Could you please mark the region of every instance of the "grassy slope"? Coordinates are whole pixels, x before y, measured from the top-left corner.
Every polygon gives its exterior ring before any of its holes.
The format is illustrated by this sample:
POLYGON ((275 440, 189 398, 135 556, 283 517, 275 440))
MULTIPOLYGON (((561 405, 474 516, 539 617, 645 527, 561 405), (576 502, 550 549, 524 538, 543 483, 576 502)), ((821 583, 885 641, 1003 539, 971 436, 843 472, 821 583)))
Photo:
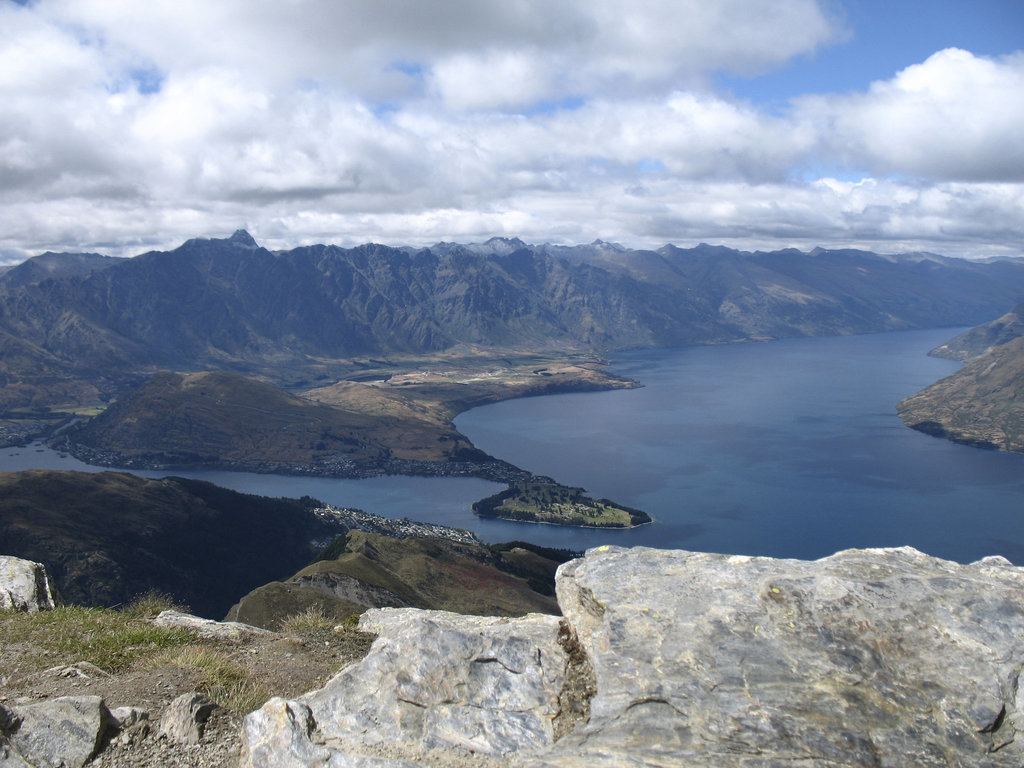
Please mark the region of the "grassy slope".
POLYGON ((98 450, 112 450, 127 454, 148 453, 164 454, 173 462, 226 460, 245 462, 275 461, 293 463, 312 463, 315 455, 363 455, 381 457, 387 450, 367 436, 375 427, 373 417, 341 411, 287 393, 269 385, 231 373, 215 372, 188 374, 162 373, 151 378, 146 384, 118 402, 73 435, 74 441, 98 450))
POLYGON ((347 460, 363 465, 393 459, 420 461, 475 461, 487 458, 453 427, 450 419, 468 407, 513 397, 555 392, 630 386, 629 382, 605 374, 599 363, 530 357, 498 361, 488 358, 405 361, 400 368, 389 366, 363 372, 364 381, 343 381, 298 396, 234 373, 160 373, 80 428, 68 434, 71 441, 92 451, 113 452, 126 457, 145 457, 159 465, 222 464, 314 466, 347 460), (420 367, 414 374, 400 372, 413 365, 420 367))
POLYGON ((0 700, 89 694, 102 696, 110 706, 146 704, 155 722, 158 711, 179 692, 169 679, 201 691, 237 717, 259 707, 273 694, 291 698, 323 683, 328 676, 342 666, 365 655, 372 637, 358 632, 353 624, 339 625, 312 611, 288 618, 284 628, 290 638, 251 638, 236 642, 205 639, 184 628, 156 626, 151 620, 158 611, 175 605, 147 598, 120 611, 71 605, 36 613, 0 611, 0 700), (77 665, 83 662, 97 666, 110 676, 88 674, 86 678, 45 672, 66 665, 77 665))
POLYGON ((273 629, 286 616, 311 604, 338 618, 371 606, 369 602, 353 607, 352 599, 336 597, 338 591, 351 595, 351 580, 370 587, 376 599, 372 606, 408 606, 484 615, 521 615, 531 612, 558 613, 558 607, 553 595, 553 578, 558 561, 517 547, 502 553, 483 546, 467 545, 441 539, 415 538, 399 539, 353 530, 324 553, 324 557, 283 582, 265 585, 245 596, 231 611, 229 617, 273 629))

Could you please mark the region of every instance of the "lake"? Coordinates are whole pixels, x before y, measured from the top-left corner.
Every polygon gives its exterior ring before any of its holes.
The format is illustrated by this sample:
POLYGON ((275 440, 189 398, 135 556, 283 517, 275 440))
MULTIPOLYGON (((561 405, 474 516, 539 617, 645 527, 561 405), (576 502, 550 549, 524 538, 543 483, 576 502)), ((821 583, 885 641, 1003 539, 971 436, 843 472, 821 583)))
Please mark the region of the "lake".
MULTIPOLYGON (((612 369, 644 383, 640 389, 531 398, 490 405, 461 414, 455 424, 481 449, 521 467, 650 513, 656 523, 629 531, 598 531, 480 520, 469 510, 472 502, 503 487, 485 480, 389 477, 357 481, 216 472, 176 472, 247 492, 275 496, 314 496, 334 505, 358 507, 380 515, 418 519, 472 529, 486 541, 522 539, 550 546, 582 548, 608 543, 814 559, 844 548, 911 545, 930 554, 965 562, 996 553, 1024 565, 1024 457, 960 446, 907 429, 895 414, 895 402, 958 368, 955 362, 926 357, 927 351, 955 335, 959 329, 934 330, 635 352, 614 356, 612 369)), ((0 469, 40 467, 98 470, 37 447, 0 450, 0 469)))
POLYGON ((480 448, 520 466, 649 512, 658 523, 620 538, 625 543, 744 554, 815 558, 846 548, 912 545, 930 554, 966 562, 994 553, 1024 564, 1024 457, 957 445, 910 430, 896 417, 895 402, 959 368, 956 362, 926 357, 926 352, 958 333, 958 329, 932 330, 630 353, 614 358, 613 370, 644 382, 644 389, 505 402, 460 415, 456 424, 480 448))

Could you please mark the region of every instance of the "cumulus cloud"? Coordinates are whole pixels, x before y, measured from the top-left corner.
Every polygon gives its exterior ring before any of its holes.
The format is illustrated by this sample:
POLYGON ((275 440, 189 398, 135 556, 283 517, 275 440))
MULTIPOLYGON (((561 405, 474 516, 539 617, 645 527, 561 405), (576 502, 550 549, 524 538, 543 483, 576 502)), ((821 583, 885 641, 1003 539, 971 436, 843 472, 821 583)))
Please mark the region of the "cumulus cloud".
POLYGON ((651 0, 640 4, 626 0, 564 0, 558 3, 536 0, 484 3, 473 0, 447 0, 426 3, 419 0, 348 0, 342 4, 331 0, 222 0, 212 3, 201 0, 152 0, 142 7, 130 0, 37 0, 38 12, 88 31, 106 47, 125 56, 145 56, 164 71, 202 68, 214 62, 245 72, 259 82, 273 85, 307 79, 369 98, 401 92, 395 86, 413 70, 435 75, 442 94, 449 88, 460 101, 464 89, 476 90, 490 81, 518 71, 541 76, 543 98, 607 89, 616 82, 631 88, 663 87, 666 82, 722 70, 749 72, 781 64, 795 54, 811 50, 831 40, 836 30, 814 0, 773 0, 772 4, 745 0, 651 0), (472 66, 479 80, 459 86, 460 71, 472 66))
POLYGON ((891 80, 873 83, 866 93, 843 96, 815 96, 803 98, 798 105, 798 116, 814 124, 828 152, 851 166, 866 168, 876 175, 905 174, 927 178, 985 181, 1024 181, 1024 143, 1020 139, 1024 116, 1024 52, 997 59, 978 57, 956 48, 939 51, 925 61, 897 73, 891 80))
POLYGON ((1022 239, 1024 162, 1016 137, 1024 115, 1024 54, 989 59, 951 48, 854 94, 808 94, 775 113, 715 91, 714 76, 723 71, 755 75, 828 44, 843 32, 815 0, 657 0, 640 4, 619 0, 512 1, 298 0, 151 0, 37 0, 29 5, 0 4, 0 202, 0 257, 11 259, 48 249, 81 248, 127 253, 246 226, 273 248, 317 241, 417 243, 508 234, 538 241, 573 242, 603 238, 640 246, 708 239, 746 246, 855 244, 981 254, 1022 239))

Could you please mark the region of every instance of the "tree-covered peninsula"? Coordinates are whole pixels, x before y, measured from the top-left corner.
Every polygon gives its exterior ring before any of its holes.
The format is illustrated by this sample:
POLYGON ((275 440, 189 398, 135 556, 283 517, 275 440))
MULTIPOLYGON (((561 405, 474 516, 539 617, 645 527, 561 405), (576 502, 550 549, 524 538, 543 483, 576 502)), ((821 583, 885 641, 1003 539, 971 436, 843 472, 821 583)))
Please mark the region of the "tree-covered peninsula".
POLYGON ((474 513, 485 518, 497 518, 505 520, 584 527, 611 528, 628 528, 653 522, 645 512, 617 504, 607 499, 593 499, 585 495, 584 489, 551 483, 513 483, 505 490, 477 502, 473 506, 474 513))

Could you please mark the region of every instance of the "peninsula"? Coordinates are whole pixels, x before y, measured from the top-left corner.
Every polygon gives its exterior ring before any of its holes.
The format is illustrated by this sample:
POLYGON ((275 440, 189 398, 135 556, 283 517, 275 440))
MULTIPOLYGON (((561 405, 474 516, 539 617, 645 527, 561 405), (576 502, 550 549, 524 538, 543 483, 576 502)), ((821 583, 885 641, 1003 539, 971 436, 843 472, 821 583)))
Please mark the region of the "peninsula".
POLYGON ((620 505, 606 499, 595 500, 585 495, 584 489, 549 483, 526 482, 513 484, 507 489, 477 502, 473 506, 474 513, 484 518, 488 517, 514 521, 597 528, 628 528, 650 523, 652 519, 645 512, 620 505))

